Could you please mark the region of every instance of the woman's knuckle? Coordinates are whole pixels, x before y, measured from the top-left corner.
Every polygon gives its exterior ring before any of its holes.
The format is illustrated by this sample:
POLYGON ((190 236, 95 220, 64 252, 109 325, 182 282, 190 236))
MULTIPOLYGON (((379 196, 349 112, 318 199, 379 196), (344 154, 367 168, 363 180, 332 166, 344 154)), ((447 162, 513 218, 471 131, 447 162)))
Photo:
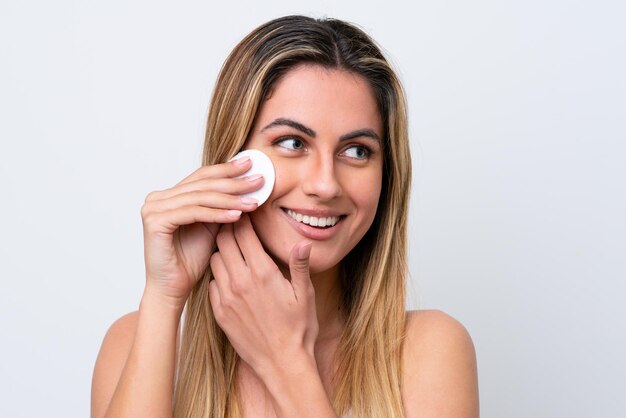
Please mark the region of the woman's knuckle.
POLYGON ((245 286, 240 283, 240 280, 234 279, 235 280, 231 280, 231 291, 234 295, 238 295, 238 296, 242 295, 245 291, 245 286))
POLYGON ((141 208, 140 211, 141 216, 144 220, 151 215, 151 206, 148 204, 150 203, 144 203, 141 208))
POLYGON ((164 224, 167 218, 166 219, 167 213, 152 212, 147 215, 147 216, 144 220, 144 224, 148 226, 149 229, 158 229, 158 226, 164 224))
POLYGON ((223 310, 228 309, 232 309, 235 307, 236 303, 236 299, 235 295, 230 292, 224 292, 221 296, 221 306, 223 310))
POLYGON ((148 193, 144 201, 146 203, 157 199, 158 191, 152 191, 148 193))
POLYGON ((265 265, 258 268, 257 268, 255 272, 255 276, 260 280, 263 281, 269 280, 276 276, 278 270, 276 267, 269 265, 265 265))
POLYGON ((150 211, 142 209, 142 215, 141 213, 143 224, 146 225, 151 225, 153 222, 154 213, 150 211))

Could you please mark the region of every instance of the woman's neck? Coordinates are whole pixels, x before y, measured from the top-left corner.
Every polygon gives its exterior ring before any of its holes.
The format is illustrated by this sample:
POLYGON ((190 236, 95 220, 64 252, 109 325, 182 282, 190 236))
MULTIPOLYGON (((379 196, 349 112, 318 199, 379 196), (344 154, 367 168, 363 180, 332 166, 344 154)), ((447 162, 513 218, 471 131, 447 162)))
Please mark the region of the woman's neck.
POLYGON ((337 265, 327 271, 311 275, 311 279, 315 290, 316 305, 316 309, 320 330, 318 340, 323 339, 332 338, 339 335, 343 327, 341 307, 343 296, 340 283, 340 266, 337 265))

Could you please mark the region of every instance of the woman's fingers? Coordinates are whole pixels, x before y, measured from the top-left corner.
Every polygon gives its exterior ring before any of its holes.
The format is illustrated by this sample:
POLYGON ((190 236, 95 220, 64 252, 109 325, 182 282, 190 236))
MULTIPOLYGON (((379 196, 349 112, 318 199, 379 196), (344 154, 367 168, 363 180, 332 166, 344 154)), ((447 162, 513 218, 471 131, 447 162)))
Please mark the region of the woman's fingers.
POLYGON ((251 166, 251 161, 249 157, 245 157, 230 162, 219 164, 204 166, 199 168, 191 174, 179 182, 176 186, 206 178, 216 178, 235 177, 244 174, 251 166))
POLYGON ((146 202, 164 200, 178 195, 195 191, 199 191, 216 192, 237 195, 251 192, 258 189, 263 185, 264 181, 263 177, 257 176, 250 176, 241 178, 223 178, 215 179, 205 178, 181 184, 165 190, 152 192, 146 197, 146 202))
POLYGON ((253 198, 214 192, 193 191, 177 195, 168 199, 152 201, 146 203, 147 211, 156 212, 161 212, 185 206, 198 206, 217 209, 231 209, 245 211, 251 211, 257 208, 258 204, 257 200, 253 198))
POLYGON ((209 290, 212 304, 214 309, 219 306, 221 306, 221 295, 229 290, 227 289, 228 277, 228 273, 225 266, 220 252, 216 251, 211 255, 210 262, 210 267, 213 274, 214 278, 209 284, 209 290), (215 295, 211 295, 211 293, 215 293, 215 295), (214 287, 214 289, 210 288, 214 287))
POLYGON ((235 239, 237 244, 240 249, 246 263, 251 269, 261 275, 268 275, 270 270, 277 267, 271 257, 267 254, 254 230, 248 215, 244 214, 233 226, 235 239))
POLYGON ((211 305, 214 315, 219 322, 221 322, 223 318, 222 311, 223 313, 221 302, 221 297, 219 287, 216 280, 211 280, 209 284, 209 297, 211 305))
POLYGON ((226 270, 231 277, 239 279, 243 276, 247 268, 246 264, 235 239, 232 225, 228 224, 225 224, 221 226, 216 239, 217 246, 226 269, 226 270))
POLYGON ((161 191, 152 192, 146 197, 141 213, 144 229, 144 255, 150 286, 184 301, 192 287, 201 276, 208 266, 220 225, 236 222, 244 211, 254 210, 259 205, 254 199, 246 198, 244 194, 259 189, 263 183, 263 178, 234 178, 242 175, 250 169, 252 163, 248 157, 236 161, 218 165, 201 167, 174 187, 161 191))
POLYGON ((235 222, 239 219, 242 212, 239 210, 229 210, 209 208, 193 205, 195 206, 185 206, 163 212, 156 212, 148 213, 143 216, 144 224, 147 231, 152 232, 163 232, 170 233, 182 225, 188 225, 199 222, 208 223, 231 223, 235 222))
POLYGON ((310 294, 314 296, 314 292, 310 276, 309 265, 309 261, 312 245, 312 241, 304 240, 295 245, 290 253, 289 264, 292 285, 297 294, 302 295, 310 294))

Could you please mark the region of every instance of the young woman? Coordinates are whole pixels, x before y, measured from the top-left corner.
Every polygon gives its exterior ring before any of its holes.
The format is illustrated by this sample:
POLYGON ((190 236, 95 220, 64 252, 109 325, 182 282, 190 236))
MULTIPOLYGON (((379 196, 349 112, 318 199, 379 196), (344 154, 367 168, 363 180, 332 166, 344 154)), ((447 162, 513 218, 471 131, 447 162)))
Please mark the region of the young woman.
POLYGON ((147 283, 139 309, 114 323, 105 337, 93 375, 92 416, 97 417, 402 417, 478 417, 478 403, 475 355, 470 337, 460 323, 439 311, 405 312, 406 237, 411 168, 404 92, 396 76, 374 42, 360 30, 342 21, 289 16, 263 24, 240 42, 228 58, 219 76, 209 112, 202 167, 173 187, 149 194, 142 209, 147 283), (249 159, 226 162, 241 149, 258 149, 269 155, 276 169, 276 184, 264 205, 241 195, 262 187, 263 177, 236 178, 251 168, 249 159))

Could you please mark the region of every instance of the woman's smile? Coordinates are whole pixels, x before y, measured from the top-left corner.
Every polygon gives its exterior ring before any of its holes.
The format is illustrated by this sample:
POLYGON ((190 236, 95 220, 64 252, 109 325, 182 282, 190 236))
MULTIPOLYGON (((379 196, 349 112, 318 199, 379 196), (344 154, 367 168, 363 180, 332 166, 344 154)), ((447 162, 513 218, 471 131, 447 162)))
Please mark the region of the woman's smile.
POLYGON ((375 216, 382 184, 383 152, 382 148, 383 128, 377 103, 366 80, 355 74, 342 70, 304 65, 291 70, 280 79, 261 108, 245 147, 262 150, 272 159, 276 173, 276 182, 272 193, 267 202, 250 215, 256 232, 265 248, 278 263, 288 264, 290 250, 305 238, 313 241, 310 263, 311 272, 321 272, 333 267, 359 242, 371 225, 375 216))
POLYGON ((295 210, 282 208, 288 218, 288 222, 299 232, 307 238, 314 240, 323 240, 331 238, 341 227, 341 222, 347 215, 331 215, 331 212, 311 209, 297 209, 295 210))

